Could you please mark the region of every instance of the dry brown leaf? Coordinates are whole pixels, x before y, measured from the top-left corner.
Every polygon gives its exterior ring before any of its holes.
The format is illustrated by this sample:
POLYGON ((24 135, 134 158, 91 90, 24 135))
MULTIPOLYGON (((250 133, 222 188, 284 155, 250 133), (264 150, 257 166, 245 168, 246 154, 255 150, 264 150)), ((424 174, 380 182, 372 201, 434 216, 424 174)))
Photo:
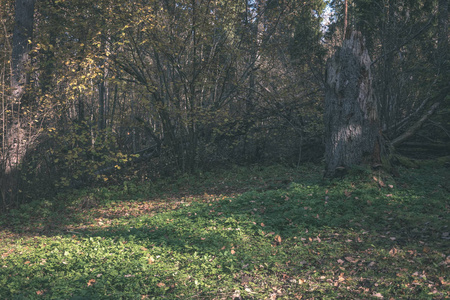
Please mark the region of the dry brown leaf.
POLYGON ((394 248, 392 248, 389 252, 389 253, 391 256, 395 256, 398 252, 398 249, 394 248))
POLYGON ((381 299, 385 297, 380 293, 376 293, 374 292, 373 296, 378 298, 382 298, 381 299))
POLYGON ((352 263, 356 263, 360 260, 358 259, 357 259, 350 257, 345 257, 346 260, 352 263))
POLYGON ((276 235, 274 239, 274 240, 278 245, 281 244, 282 240, 281 236, 280 235, 276 235))
POLYGON ((96 280, 94 279, 90 279, 87 284, 89 286, 93 286, 91 285, 95 284, 96 280))

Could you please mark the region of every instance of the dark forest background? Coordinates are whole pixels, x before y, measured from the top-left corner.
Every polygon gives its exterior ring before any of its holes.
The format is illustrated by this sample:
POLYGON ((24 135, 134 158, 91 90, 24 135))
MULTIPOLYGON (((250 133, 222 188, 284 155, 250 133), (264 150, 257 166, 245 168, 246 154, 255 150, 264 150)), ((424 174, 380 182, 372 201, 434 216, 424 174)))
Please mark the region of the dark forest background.
POLYGON ((326 60, 341 46, 346 30, 359 30, 365 38, 367 50, 372 60, 373 87, 378 106, 382 135, 390 154, 389 163, 405 163, 410 159, 435 158, 450 155, 450 127, 448 23, 448 0, 305 1, 291 0, 141 0, 137 1, 43 0, 0 0, 0 54, 1 140, 0 175, 1 207, 9 208, 39 196, 52 194, 69 187, 115 182, 121 176, 135 176, 146 179, 239 164, 272 163, 299 165, 305 162, 323 163, 324 154, 324 97, 326 60))

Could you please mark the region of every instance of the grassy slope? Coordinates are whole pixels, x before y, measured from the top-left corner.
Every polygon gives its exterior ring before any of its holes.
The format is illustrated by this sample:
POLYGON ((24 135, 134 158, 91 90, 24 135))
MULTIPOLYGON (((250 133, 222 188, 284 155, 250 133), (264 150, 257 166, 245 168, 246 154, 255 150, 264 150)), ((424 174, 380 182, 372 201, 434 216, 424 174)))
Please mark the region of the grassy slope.
POLYGON ((245 299, 424 299, 442 299, 450 297, 449 182, 449 170, 442 167, 402 170, 402 177, 397 180, 357 169, 346 180, 322 181, 320 168, 312 165, 299 169, 289 169, 277 166, 251 169, 235 168, 231 170, 157 182, 127 181, 122 186, 78 191, 63 195, 56 199, 31 203, 0 219, 0 299, 232 299, 239 295, 245 299), (384 181, 381 185, 373 177, 384 181))

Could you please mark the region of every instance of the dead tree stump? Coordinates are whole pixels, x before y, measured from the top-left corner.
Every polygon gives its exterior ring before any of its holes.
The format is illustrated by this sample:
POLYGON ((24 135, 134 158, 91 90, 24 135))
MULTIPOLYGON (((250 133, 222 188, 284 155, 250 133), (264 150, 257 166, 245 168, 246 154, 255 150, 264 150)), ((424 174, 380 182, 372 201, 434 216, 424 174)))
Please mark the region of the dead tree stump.
POLYGON ((325 160, 326 164, 325 177, 332 177, 336 175, 336 170, 348 169, 348 167, 372 161, 380 162, 380 131, 376 100, 373 94, 372 84, 371 61, 367 50, 364 45, 364 38, 360 32, 353 31, 343 43, 343 44, 327 62, 326 75, 325 104, 324 120, 325 130, 325 160))

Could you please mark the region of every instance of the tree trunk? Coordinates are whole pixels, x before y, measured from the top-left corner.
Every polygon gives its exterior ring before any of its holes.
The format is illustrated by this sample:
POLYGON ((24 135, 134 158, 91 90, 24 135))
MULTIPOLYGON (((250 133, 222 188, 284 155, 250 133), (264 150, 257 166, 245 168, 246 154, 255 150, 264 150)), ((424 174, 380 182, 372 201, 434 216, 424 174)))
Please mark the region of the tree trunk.
POLYGON ((344 3, 344 27, 343 31, 344 41, 346 38, 347 29, 348 23, 348 0, 345 0, 344 3))
POLYGON ((445 67, 448 67, 448 61, 449 57, 448 50, 449 52, 448 45, 448 41, 449 37, 448 32, 448 11, 449 7, 448 0, 439 0, 438 7, 438 48, 438 68, 444 70, 445 70, 445 67))
POLYGON ((10 104, 11 112, 11 116, 8 120, 4 120, 7 124, 6 129, 3 133, 3 146, 0 164, 0 179, 1 201, 4 208, 19 203, 14 203, 18 198, 19 193, 20 171, 18 167, 25 155, 28 146, 32 143, 36 136, 32 136, 31 129, 23 125, 23 114, 22 107, 25 101, 29 74, 28 70, 30 62, 29 55, 31 48, 31 44, 33 28, 33 21, 35 0, 15 0, 15 22, 13 31, 11 61, 11 75, 10 79, 11 89, 11 99, 10 104))
POLYGON ((377 103, 372 91, 372 76, 370 68, 371 60, 364 45, 364 39, 361 33, 355 31, 348 34, 349 38, 345 40, 342 47, 327 61, 326 80, 325 107, 324 119, 325 125, 325 145, 326 177, 332 177, 336 175, 336 169, 345 168, 367 162, 380 163, 380 132, 377 109, 377 103))
POLYGON ((12 69, 11 86, 14 99, 21 102, 21 99, 25 93, 25 89, 27 81, 27 66, 29 62, 29 53, 31 49, 32 31, 33 33, 34 10, 35 0, 16 0, 15 7, 15 24, 13 33, 11 65, 12 69))

